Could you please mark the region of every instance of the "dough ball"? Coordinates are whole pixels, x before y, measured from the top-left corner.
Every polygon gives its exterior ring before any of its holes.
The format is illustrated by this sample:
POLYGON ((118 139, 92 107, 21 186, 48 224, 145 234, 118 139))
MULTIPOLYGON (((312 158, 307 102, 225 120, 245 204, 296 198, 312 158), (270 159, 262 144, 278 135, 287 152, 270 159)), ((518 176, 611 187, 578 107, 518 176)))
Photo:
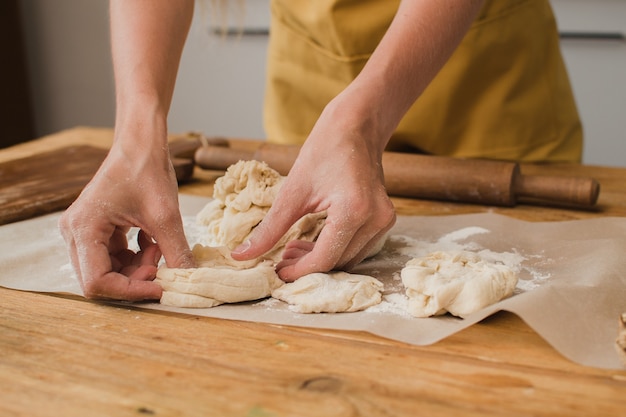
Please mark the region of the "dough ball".
POLYGON ((163 290, 160 303, 167 306, 190 308, 210 308, 224 303, 215 299, 214 299, 192 294, 178 293, 178 292, 163 290))
MULTIPOLYGON (((284 178, 276 171, 263 162, 252 160, 241 161, 229 167, 224 175, 216 180, 213 195, 214 199, 203 208, 197 215, 197 221, 201 224, 207 226, 206 243, 210 246, 225 246, 232 250, 248 238, 270 209, 283 182, 284 178)), ((277 262, 282 258, 282 251, 287 242, 294 240, 314 241, 324 226, 326 215, 324 211, 316 213, 307 214, 297 221, 270 251, 263 256, 264 259, 271 259, 277 262)))
POLYGON ((226 246, 232 250, 245 240, 264 217, 271 206, 282 184, 284 177, 263 162, 252 160, 248 161, 241 161, 230 166, 222 177, 217 179, 214 186, 213 200, 198 213, 197 218, 199 224, 206 225, 208 233, 207 242, 210 246, 226 246))
POLYGON ((199 267, 186 269, 163 267, 159 269, 155 280, 163 289, 161 304, 180 307, 211 307, 225 303, 233 303, 260 299, 268 297, 274 289, 284 284, 276 274, 273 262, 269 261, 237 261, 231 258, 227 249, 222 247, 216 248, 196 245, 192 251, 199 267))
POLYGON ((272 204, 284 179, 278 172, 270 167, 264 162, 253 160, 240 161, 228 167, 225 175, 217 179, 215 184, 213 197, 217 200, 221 201, 229 207, 241 212, 247 211, 252 205, 260 207, 270 207, 272 204))
POLYGON ((331 313, 359 311, 380 303, 382 299, 383 284, 371 276, 351 274, 344 272, 332 272, 330 273, 313 273, 302 277, 292 283, 286 284, 272 291, 272 297, 276 298, 289 303, 292 310, 301 313, 317 313, 326 312, 331 313))
POLYGON ((505 265, 489 262, 483 259, 477 254, 465 251, 457 252, 436 252, 421 258, 415 258, 407 262, 401 273, 402 281, 406 288, 406 294, 409 300, 408 307, 409 313, 416 317, 426 317, 443 314, 448 312, 456 316, 465 317, 512 294, 518 281, 516 273, 505 265))

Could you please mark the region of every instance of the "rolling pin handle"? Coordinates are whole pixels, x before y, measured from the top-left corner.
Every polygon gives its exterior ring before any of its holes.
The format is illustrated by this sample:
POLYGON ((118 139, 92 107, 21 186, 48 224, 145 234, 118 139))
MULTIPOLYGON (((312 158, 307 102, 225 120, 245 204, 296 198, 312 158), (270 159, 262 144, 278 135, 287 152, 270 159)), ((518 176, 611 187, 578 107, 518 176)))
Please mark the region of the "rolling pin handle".
POLYGON ((576 177, 542 176, 536 176, 520 175, 515 182, 515 193, 518 198, 523 201, 527 200, 548 203, 555 203, 559 205, 583 207, 590 207, 596 204, 600 190, 600 185, 594 178, 576 177))
POLYGON ((254 154, 254 160, 262 161, 266 163, 280 174, 286 176, 295 162, 299 153, 301 147, 298 145, 279 145, 268 142, 264 142, 261 146, 260 145, 254 154))
MULTIPOLYGON (((505 206, 513 206, 518 202, 537 203, 584 208, 588 208, 594 205, 598 198, 600 187, 597 181, 591 178, 543 176, 530 176, 521 174, 519 164, 501 161, 467 160, 444 157, 386 152, 383 156, 383 166, 387 190, 390 195, 409 197, 505 206)), ((241 160, 253 160, 264 161, 282 175, 287 175, 298 155, 300 147, 296 145, 278 145, 266 142, 252 151, 212 145, 198 147, 195 153, 195 162, 201 169, 224 170, 241 160)))
POLYGON ((194 155, 194 161, 200 168, 211 170, 225 170, 230 166, 241 160, 251 160, 254 156, 254 152, 222 146, 210 146, 202 146, 197 149, 194 155))

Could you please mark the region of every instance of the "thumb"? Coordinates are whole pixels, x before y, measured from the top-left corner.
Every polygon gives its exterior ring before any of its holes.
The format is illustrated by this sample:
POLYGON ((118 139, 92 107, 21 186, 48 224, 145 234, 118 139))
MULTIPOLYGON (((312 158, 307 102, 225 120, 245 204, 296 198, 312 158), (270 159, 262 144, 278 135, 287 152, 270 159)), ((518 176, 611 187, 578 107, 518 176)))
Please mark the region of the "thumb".
POLYGON ((270 209, 262 221, 253 231, 249 238, 233 250, 231 253, 232 258, 236 260, 248 260, 256 258, 271 250, 281 238, 297 220, 297 213, 286 210, 280 210, 278 206, 274 205, 270 209))

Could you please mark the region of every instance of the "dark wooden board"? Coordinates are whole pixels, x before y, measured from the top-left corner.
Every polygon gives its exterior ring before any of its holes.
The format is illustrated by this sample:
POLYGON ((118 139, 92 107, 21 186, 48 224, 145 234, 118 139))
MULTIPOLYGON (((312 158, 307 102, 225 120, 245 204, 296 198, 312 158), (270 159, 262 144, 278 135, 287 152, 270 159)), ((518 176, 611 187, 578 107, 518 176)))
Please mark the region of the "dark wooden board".
POLYGON ((85 145, 70 146, 24 158, 0 163, 0 224, 5 224, 38 216, 65 209, 75 200, 85 186, 93 176, 106 156, 108 150, 85 145))

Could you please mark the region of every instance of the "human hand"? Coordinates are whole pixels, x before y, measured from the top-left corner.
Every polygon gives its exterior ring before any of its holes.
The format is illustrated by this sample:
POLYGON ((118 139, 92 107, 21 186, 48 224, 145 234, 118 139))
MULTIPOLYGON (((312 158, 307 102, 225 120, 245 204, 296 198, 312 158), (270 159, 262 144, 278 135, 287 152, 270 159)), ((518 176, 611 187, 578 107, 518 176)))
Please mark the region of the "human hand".
POLYGON ((381 162, 382 152, 379 146, 368 146, 363 136, 338 123, 331 122, 329 115, 329 120, 321 119, 301 149, 300 153, 271 208, 261 223, 257 226, 250 239, 232 252, 233 258, 241 260, 257 257, 270 250, 273 246, 299 218, 308 213, 327 211, 326 224, 315 243, 296 241, 288 243, 283 254, 283 259, 277 266, 277 272, 284 281, 291 282, 304 275, 314 272, 325 272, 335 269, 349 269, 364 259, 373 247, 395 223, 395 212, 384 187, 381 162))
POLYGON ((94 177, 76 200, 61 217, 59 226, 68 248, 71 261, 86 298, 99 298, 133 301, 161 298, 161 286, 152 281, 156 274, 157 264, 163 254, 169 267, 193 267, 193 258, 184 234, 178 204, 178 194, 176 180, 166 147, 155 149, 149 152, 135 151, 125 152, 122 145, 114 146, 94 177), (138 241, 140 250, 136 253, 128 249, 127 233, 131 227, 139 227, 138 241))

